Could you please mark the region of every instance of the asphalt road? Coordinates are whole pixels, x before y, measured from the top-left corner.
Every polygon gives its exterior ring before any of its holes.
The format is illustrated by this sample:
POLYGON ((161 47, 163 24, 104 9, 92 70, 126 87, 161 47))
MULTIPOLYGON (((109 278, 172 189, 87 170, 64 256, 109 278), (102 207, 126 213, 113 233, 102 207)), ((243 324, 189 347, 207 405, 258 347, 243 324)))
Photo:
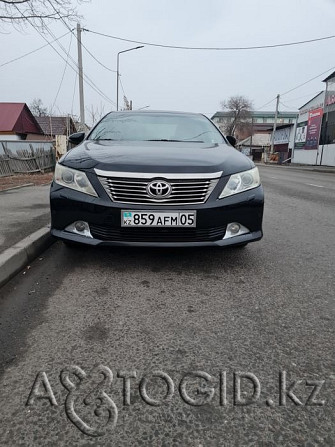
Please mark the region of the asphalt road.
POLYGON ((334 290, 335 208, 335 175, 265 167, 261 171, 266 197, 263 240, 242 249, 141 250, 137 249, 69 249, 58 242, 2 289, 0 298, 1 378, 1 424, 0 445, 5 446, 29 445, 192 446, 322 446, 335 444, 334 290), (110 388, 110 370, 115 374, 110 388), (127 380, 117 376, 123 376, 137 375, 127 380), (129 383, 129 394, 124 390, 129 383))
POLYGON ((6 191, 0 191, 0 208, 1 212, 0 229, 0 253, 39 229, 50 222, 49 199, 49 185, 41 186, 30 186, 13 189, 6 191))

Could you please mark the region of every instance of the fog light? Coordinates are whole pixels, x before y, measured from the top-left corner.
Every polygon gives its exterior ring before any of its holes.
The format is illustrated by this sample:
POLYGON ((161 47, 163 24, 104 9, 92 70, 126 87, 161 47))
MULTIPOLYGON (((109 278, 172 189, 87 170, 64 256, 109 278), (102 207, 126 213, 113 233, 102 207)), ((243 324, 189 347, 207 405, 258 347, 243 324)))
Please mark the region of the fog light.
POLYGON ((93 237, 91 234, 89 226, 87 222, 83 221, 77 221, 73 223, 65 228, 65 231, 77 234, 88 237, 93 238, 93 237))
POLYGON ((87 227, 87 223, 86 223, 82 221, 77 221, 79 222, 75 222, 74 227, 75 225, 75 229, 79 232, 81 232, 85 231, 86 227, 87 227))
POLYGON ((245 234, 250 233, 250 230, 246 227, 236 222, 232 222, 227 225, 227 227, 225 235, 223 239, 226 239, 245 234))
POLYGON ((239 232, 241 227, 240 226, 238 223, 232 223, 231 225, 230 223, 227 229, 229 229, 230 233, 235 235, 236 234, 239 232))

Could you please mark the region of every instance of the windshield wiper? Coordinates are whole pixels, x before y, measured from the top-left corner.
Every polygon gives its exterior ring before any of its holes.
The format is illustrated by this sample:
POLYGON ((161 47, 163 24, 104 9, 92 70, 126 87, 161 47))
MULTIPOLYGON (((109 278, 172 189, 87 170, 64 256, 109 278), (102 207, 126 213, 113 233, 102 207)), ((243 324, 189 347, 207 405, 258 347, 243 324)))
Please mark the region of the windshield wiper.
POLYGON ((147 140, 144 141, 156 141, 171 142, 179 142, 182 140, 170 139, 151 139, 147 140))
POLYGON ((154 141, 171 142, 186 142, 203 143, 203 141, 197 141, 185 140, 169 139, 150 139, 148 140, 144 140, 147 141, 154 141))

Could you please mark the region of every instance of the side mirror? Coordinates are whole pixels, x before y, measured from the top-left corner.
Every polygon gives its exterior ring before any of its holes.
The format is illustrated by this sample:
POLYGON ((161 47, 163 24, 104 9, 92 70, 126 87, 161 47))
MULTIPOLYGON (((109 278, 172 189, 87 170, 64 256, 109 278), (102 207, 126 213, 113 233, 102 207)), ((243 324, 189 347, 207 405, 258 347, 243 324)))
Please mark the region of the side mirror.
POLYGON ((226 138, 230 144, 234 147, 236 147, 236 142, 237 142, 235 137, 233 136, 226 136, 226 138))
POLYGON ((85 137, 85 133, 83 132, 79 132, 77 133, 71 134, 69 137, 69 142, 72 144, 77 145, 81 143, 84 139, 85 137))

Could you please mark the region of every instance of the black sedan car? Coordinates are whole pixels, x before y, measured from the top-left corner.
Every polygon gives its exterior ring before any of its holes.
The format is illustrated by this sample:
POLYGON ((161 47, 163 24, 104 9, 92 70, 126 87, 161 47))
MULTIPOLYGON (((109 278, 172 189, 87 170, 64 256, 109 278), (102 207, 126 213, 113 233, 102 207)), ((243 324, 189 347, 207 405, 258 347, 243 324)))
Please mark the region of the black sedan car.
POLYGON ((173 112, 125 111, 108 113, 93 129, 87 137, 82 133, 72 135, 69 140, 77 146, 64 155, 57 164, 50 194, 51 212, 51 234, 69 244, 80 243, 91 245, 176 246, 244 246, 248 243, 262 238, 262 224, 264 197, 258 171, 251 160, 236 150, 208 118, 200 114, 173 112))

